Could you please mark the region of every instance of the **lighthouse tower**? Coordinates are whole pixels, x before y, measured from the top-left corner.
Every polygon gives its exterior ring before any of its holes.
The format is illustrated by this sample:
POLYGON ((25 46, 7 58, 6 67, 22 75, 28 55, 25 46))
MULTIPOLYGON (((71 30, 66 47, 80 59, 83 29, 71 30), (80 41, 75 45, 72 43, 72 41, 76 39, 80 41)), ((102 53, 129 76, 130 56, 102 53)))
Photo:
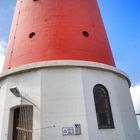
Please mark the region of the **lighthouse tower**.
POLYGON ((99 9, 98 7, 97 0, 18 0, 9 38, 8 47, 3 70, 0 76, 0 140, 139 140, 140 136, 134 110, 131 99, 129 89, 130 85, 130 81, 126 74, 120 70, 116 68, 99 9))

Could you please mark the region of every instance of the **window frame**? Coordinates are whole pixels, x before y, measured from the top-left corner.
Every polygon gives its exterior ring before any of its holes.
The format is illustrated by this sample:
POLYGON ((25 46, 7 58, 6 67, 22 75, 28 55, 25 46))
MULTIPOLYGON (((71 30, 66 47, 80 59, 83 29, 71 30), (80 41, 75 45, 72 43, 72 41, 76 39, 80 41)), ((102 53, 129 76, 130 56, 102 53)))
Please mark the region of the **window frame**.
POLYGON ((104 85, 100 84, 96 84, 93 89, 93 94, 95 106, 96 114, 97 117, 98 129, 111 129, 115 128, 113 117, 111 106, 110 102, 109 93, 107 89, 104 85), (98 100, 102 100, 103 101, 98 101, 98 105, 97 102, 97 96, 102 89, 103 92, 101 93, 100 94, 100 96, 98 96, 98 100), (100 91, 97 92, 98 89, 99 91, 100 88, 100 91), (102 96, 101 98, 101 94, 102 94, 102 96), (102 105, 104 104, 105 106, 102 105), (104 114, 104 119, 103 117, 104 114))

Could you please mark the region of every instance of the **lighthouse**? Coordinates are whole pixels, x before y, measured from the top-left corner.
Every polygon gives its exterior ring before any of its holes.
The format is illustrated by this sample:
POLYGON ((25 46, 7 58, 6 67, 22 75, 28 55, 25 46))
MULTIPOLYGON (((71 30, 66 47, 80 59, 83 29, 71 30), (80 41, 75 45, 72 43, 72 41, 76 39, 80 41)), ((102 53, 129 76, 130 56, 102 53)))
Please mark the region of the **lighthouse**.
POLYGON ((18 0, 17 3, 10 33, 9 38, 7 51, 4 64, 3 71, 0 75, 0 140, 140 140, 140 135, 132 102, 129 89, 131 83, 127 75, 116 67, 104 26, 98 5, 97 0, 18 0))

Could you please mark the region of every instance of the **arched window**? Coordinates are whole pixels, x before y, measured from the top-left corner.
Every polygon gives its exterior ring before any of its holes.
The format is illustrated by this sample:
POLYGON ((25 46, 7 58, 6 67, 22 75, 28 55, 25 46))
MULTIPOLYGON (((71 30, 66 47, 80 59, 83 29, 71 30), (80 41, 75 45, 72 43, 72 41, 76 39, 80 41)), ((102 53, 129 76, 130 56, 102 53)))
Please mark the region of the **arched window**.
POLYGON ((103 85, 99 84, 95 86, 93 90, 94 97, 95 103, 96 112, 97 116, 98 126, 99 129, 109 129, 114 128, 114 123, 113 119, 112 114, 110 103, 108 91, 107 90, 103 85))

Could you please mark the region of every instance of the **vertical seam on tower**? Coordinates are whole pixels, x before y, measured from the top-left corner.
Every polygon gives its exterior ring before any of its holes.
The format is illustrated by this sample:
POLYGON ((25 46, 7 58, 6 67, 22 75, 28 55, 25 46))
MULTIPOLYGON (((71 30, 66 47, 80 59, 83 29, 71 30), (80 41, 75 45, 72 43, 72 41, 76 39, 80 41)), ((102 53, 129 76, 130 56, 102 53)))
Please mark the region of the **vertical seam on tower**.
POLYGON ((8 69, 9 68, 10 69, 11 68, 12 58, 14 48, 16 35, 19 21, 20 14, 22 5, 22 0, 20 2, 20 3, 18 15, 16 25, 14 36, 12 47, 11 52, 9 63, 8 69))

